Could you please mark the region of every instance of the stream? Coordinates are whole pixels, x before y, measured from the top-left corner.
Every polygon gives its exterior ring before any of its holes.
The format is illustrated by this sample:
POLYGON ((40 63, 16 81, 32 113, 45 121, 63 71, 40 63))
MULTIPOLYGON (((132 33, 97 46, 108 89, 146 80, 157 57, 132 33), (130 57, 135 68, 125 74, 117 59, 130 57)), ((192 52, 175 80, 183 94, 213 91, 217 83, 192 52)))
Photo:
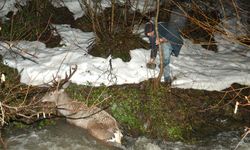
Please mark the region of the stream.
POLYGON ((6 145, 8 150, 113 150, 117 149, 136 150, 191 150, 195 149, 202 150, 222 150, 235 149, 238 143, 240 143, 237 150, 250 150, 250 134, 245 139, 241 141, 241 134, 237 131, 226 132, 220 133, 214 136, 209 137, 205 137, 203 140, 199 141, 194 144, 186 144, 182 142, 171 142, 159 140, 154 140, 143 137, 134 138, 125 136, 123 141, 123 145, 119 148, 112 147, 104 144, 96 140, 92 137, 85 131, 81 129, 71 125, 67 123, 63 120, 57 120, 55 125, 49 125, 44 127, 32 126, 25 128, 20 129, 14 128, 8 128, 2 131, 2 137, 6 145))

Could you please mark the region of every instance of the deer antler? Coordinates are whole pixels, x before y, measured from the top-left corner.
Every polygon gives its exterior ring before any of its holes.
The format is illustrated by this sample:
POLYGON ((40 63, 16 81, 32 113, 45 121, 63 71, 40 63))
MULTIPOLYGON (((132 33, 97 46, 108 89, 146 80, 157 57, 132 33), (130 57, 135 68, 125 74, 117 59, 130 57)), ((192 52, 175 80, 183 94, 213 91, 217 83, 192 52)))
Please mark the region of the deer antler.
POLYGON ((50 87, 54 89, 55 87, 57 90, 60 89, 65 86, 66 83, 69 83, 69 81, 76 71, 77 69, 77 65, 73 66, 75 67, 70 67, 69 74, 69 76, 66 71, 65 73, 65 77, 66 78, 62 79, 60 77, 56 79, 56 78, 54 75, 52 80, 51 82, 52 84, 50 87))

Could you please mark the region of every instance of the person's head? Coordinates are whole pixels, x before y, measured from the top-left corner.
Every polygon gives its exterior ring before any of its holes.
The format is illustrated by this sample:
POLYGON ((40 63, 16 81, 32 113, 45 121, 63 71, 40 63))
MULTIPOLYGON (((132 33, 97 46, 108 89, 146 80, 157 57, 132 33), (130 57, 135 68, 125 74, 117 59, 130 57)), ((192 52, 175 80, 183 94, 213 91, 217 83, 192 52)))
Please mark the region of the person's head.
POLYGON ((145 36, 147 36, 149 40, 150 44, 150 48, 153 49, 155 49, 157 47, 156 44, 156 37, 154 33, 155 27, 153 23, 154 22, 149 21, 151 22, 147 22, 145 25, 145 29, 144 30, 145 36))
POLYGON ((150 37, 154 35, 154 24, 150 21, 146 23, 145 26, 144 32, 145 36, 150 37))

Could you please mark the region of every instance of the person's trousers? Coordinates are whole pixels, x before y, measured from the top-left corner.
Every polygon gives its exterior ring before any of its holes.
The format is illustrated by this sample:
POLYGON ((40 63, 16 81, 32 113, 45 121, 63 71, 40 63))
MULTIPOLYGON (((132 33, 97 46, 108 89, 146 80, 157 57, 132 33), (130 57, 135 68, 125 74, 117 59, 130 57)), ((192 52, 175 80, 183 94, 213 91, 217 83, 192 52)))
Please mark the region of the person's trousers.
POLYGON ((164 81, 167 82, 171 82, 170 71, 170 59, 172 51, 173 50, 171 44, 168 42, 164 42, 166 43, 162 43, 161 45, 163 52, 163 59, 164 75, 164 81))

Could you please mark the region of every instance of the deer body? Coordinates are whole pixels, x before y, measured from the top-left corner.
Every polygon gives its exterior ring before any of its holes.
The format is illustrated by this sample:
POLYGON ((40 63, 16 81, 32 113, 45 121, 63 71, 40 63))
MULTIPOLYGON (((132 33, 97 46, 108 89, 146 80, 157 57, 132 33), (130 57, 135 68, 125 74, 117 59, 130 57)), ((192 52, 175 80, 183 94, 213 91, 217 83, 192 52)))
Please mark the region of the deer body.
POLYGON ((88 130, 91 135, 100 140, 106 142, 112 142, 121 143, 122 134, 115 119, 109 114, 105 111, 100 109, 100 108, 93 106, 94 107, 89 107, 85 104, 80 102, 75 101, 68 96, 65 92, 61 90, 62 91, 56 91, 46 95, 42 98, 43 103, 44 102, 52 102, 56 104, 59 113, 64 116, 66 117, 68 122, 74 125, 82 128, 88 130))

